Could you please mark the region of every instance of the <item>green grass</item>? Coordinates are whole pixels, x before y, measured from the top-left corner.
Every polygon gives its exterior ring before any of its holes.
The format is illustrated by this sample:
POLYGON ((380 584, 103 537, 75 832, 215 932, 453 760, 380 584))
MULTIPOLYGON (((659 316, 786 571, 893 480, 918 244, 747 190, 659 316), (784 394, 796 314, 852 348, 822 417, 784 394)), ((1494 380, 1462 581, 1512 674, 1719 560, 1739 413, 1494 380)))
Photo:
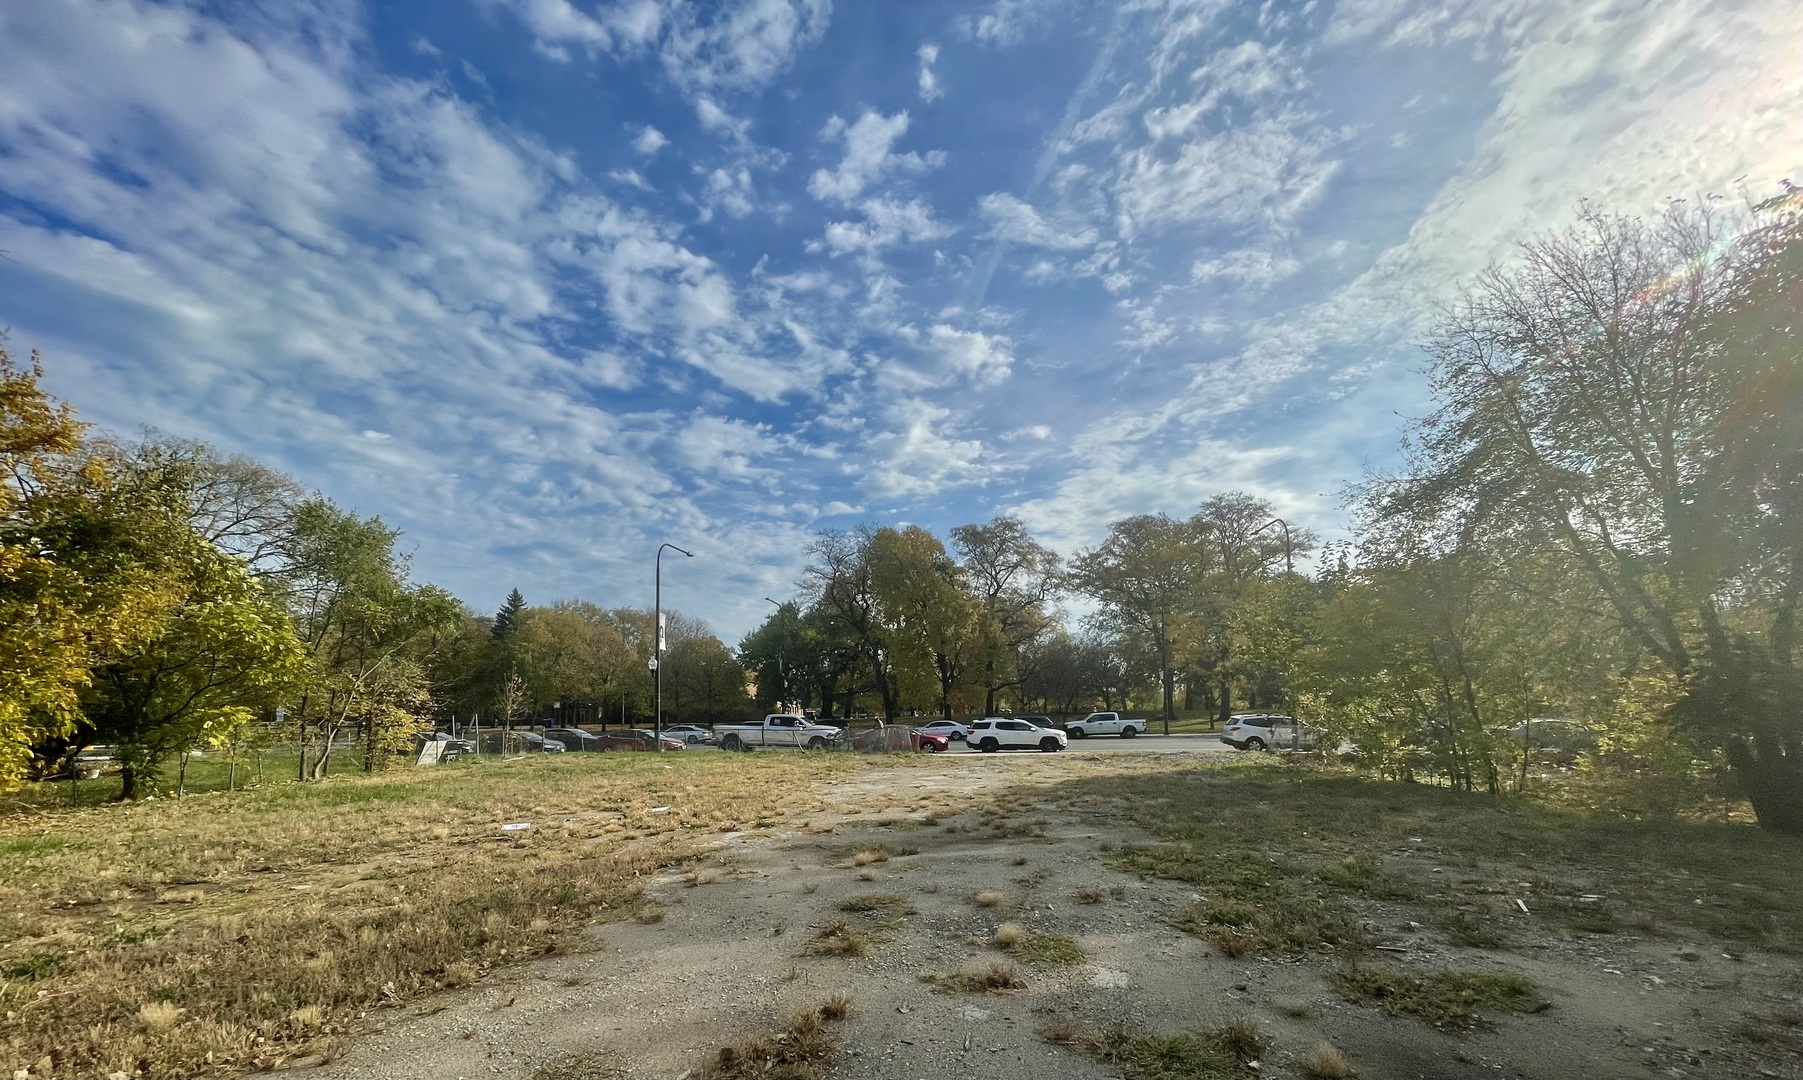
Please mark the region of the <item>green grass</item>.
POLYGON ((1039 966, 1053 966, 1080 963, 1086 957, 1081 948, 1073 938, 1063 935, 1047 933, 1027 933, 1018 940, 1000 945, 1009 955, 1023 962, 1039 966))
POLYGON ((1442 971, 1420 976, 1383 969, 1349 966, 1334 974, 1333 985, 1351 1002, 1375 1005, 1387 1014, 1409 1016, 1438 1028, 1464 1032, 1489 1023, 1483 1013, 1531 1013, 1543 1008, 1545 999, 1532 981, 1517 975, 1442 971))
POLYGON ((1270 1039, 1250 1021, 1238 1020, 1201 1035, 1160 1036, 1122 1023, 1090 1031, 1064 1023, 1054 1023, 1039 1032, 1045 1041, 1071 1049, 1103 1064, 1127 1080, 1238 1080, 1249 1075, 1248 1063, 1261 1058, 1270 1048, 1270 1039))
POLYGON ((1025 989, 1027 984, 1013 964, 993 963, 981 968, 963 969, 948 973, 923 975, 920 979, 942 993, 985 993, 1000 994, 1025 989))
POLYGON ((1449 944, 1478 949, 1504 949, 1523 932, 1577 935, 1651 933, 1661 926, 1714 938, 1725 946, 1803 953, 1803 891, 1793 888, 1795 867, 1803 864, 1803 839, 1741 824, 1627 819, 1524 799, 1368 779, 1313 762, 1276 762, 1264 758, 1121 776, 1085 776, 1058 786, 1056 794, 1068 807, 1122 817, 1154 838, 1155 843, 1123 846, 1107 855, 1118 870, 1187 883, 1205 899, 1173 914, 1173 922, 1233 954, 1357 953, 1373 942, 1359 925, 1375 908, 1395 922, 1417 921, 1438 930, 1449 944))

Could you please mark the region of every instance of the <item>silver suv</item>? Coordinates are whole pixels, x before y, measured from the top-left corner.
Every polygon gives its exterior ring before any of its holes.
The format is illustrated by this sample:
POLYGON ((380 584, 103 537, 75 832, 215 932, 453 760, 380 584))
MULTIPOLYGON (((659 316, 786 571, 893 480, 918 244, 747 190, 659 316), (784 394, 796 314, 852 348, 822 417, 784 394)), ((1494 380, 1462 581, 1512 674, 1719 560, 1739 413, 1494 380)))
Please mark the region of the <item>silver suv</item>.
POLYGON ((1314 749, 1325 732, 1323 729, 1300 723, 1294 717, 1272 714, 1234 714, 1222 731, 1220 741, 1237 749, 1258 751, 1272 748, 1295 749, 1314 749))

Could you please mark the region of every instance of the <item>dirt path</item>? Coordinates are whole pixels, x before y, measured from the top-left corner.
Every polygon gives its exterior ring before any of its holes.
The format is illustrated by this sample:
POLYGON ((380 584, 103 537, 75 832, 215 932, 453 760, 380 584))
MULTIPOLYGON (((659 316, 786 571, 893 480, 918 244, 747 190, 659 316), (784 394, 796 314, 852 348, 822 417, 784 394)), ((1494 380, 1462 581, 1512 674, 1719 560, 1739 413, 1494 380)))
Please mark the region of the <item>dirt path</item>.
POLYGON ((1626 976, 1647 966, 1634 956, 1599 956, 1595 964, 1468 951, 1438 956, 1468 970, 1506 970, 1528 975, 1547 991, 1549 1009, 1500 1021, 1496 1029, 1455 1036, 1341 1001, 1320 963, 1225 957, 1170 925, 1171 913, 1195 899, 1181 883, 1142 881, 1106 866, 1106 847, 1145 841, 1107 820, 1059 807, 1047 786, 1087 765, 1067 759, 1000 770, 951 760, 903 770, 876 770, 827 789, 834 811, 776 829, 723 836, 702 866, 666 873, 647 890, 664 911, 660 922, 611 924, 588 931, 605 943, 595 949, 497 973, 476 987, 378 1017, 383 1027, 310 1075, 361 1080, 678 1078, 693 1074, 714 1049, 779 1028, 788 1016, 843 991, 855 1001, 830 1076, 841 1078, 1101 1078, 1120 1074, 1038 1037, 1052 1020, 1092 1027, 1120 1020, 1164 1035, 1202 1031, 1241 1017, 1253 1019, 1275 1040, 1270 1053, 1247 1076, 1294 1076, 1299 1058, 1331 1039, 1369 1078, 1622 1077, 1733 1076, 1684 1039, 1700 999, 1660 980, 1626 976), (1076 963, 1034 964, 997 950, 993 935, 1003 922, 1076 940, 1083 957, 1076 963), (939 993, 922 978, 1012 963, 1026 987, 1003 994, 939 993), (837 922, 873 944, 863 957, 807 955, 810 941, 837 922))

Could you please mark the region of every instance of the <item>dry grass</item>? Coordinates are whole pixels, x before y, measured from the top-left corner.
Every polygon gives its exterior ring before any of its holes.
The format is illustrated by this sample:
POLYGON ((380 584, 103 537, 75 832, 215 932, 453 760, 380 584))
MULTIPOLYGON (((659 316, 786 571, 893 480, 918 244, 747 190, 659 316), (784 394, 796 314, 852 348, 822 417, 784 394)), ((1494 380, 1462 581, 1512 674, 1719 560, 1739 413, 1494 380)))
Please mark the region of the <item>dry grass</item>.
POLYGON ((1065 935, 1029 932, 1018 923, 1008 922, 999 926, 993 937, 993 944, 1017 959, 1030 964, 1046 966, 1080 963, 1086 956, 1074 939, 1065 935))
POLYGON ((1408 1015, 1438 1028, 1465 1031, 1487 1024, 1478 1010, 1525 1013, 1538 1011, 1546 1001, 1532 981, 1516 975, 1445 971, 1419 976, 1383 969, 1351 966, 1334 973, 1333 983, 1349 1001, 1376 1005, 1390 1015, 1408 1015))
POLYGON ((802 816, 821 808, 811 780, 867 766, 855 760, 727 756, 572 755, 398 772, 138 804, 61 809, 29 792, 0 805, 13 812, 0 820, 0 1076, 50 1060, 52 1075, 191 1076, 204 1067, 220 1072, 275 1068, 358 1029, 367 1010, 474 981, 491 968, 593 943, 582 928, 593 922, 646 915, 639 884, 698 849, 700 837, 776 814, 802 816), (518 843, 501 839, 501 822, 533 823, 518 843))
POLYGON ((1107 895, 1103 890, 1095 888, 1085 888, 1076 891, 1075 898, 1079 904, 1088 905, 1099 904, 1105 901, 1107 895))
POLYGON ((893 893, 874 893, 854 896, 841 901, 837 906, 841 911, 866 914, 883 912, 898 914, 912 913, 912 909, 904 897, 893 893))
POLYGON ((978 907, 993 908, 997 906, 1003 901, 1004 897, 1002 893, 991 891, 978 892, 971 900, 978 907))
POLYGON ((1247 1068, 1270 1048, 1270 1040, 1250 1022, 1240 1021, 1200 1035, 1158 1036, 1120 1023, 1096 1030, 1086 1030, 1067 1023, 1055 1023, 1041 1029, 1040 1036, 1048 1042, 1071 1049, 1104 1064, 1126 1080, 1236 1080, 1255 1073, 1247 1068))
POLYGON ((803 950, 808 955, 859 958, 869 955, 881 943, 873 934, 842 920, 835 920, 820 930, 803 950))
POLYGON ((831 998, 815 1009, 796 1014, 782 1031, 721 1049, 695 1073, 699 1080, 817 1080, 825 1075, 833 1060, 836 1050, 828 1025, 843 1019, 850 1009, 850 999, 841 993, 831 998))
POLYGON ((948 993, 957 992, 1003 994, 1024 990, 1028 984, 1013 965, 1004 963, 992 963, 980 968, 968 968, 944 974, 930 974, 922 976, 922 980, 938 991, 948 993))
POLYGON ((890 854, 882 846, 859 851, 853 857, 852 862, 854 866, 862 867, 877 863, 887 862, 890 858, 890 854))
POLYGON ((1356 1069, 1341 1051, 1330 1043, 1323 1043, 1307 1057, 1301 1060, 1297 1066, 1298 1071, 1305 1080, 1348 1080, 1357 1075, 1356 1069))

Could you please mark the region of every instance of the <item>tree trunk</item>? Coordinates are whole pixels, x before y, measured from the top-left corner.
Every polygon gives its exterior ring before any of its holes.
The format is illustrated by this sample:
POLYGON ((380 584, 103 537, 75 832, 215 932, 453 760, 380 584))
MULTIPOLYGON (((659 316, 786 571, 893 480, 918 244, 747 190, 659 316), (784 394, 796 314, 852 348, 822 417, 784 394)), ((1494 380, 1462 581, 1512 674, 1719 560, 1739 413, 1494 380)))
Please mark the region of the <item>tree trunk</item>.
POLYGON ((1803 835, 1803 737, 1794 732, 1784 737, 1768 733, 1735 739, 1727 743, 1725 749, 1737 785, 1752 804, 1759 826, 1780 832, 1803 835))
POLYGON ((1217 725, 1224 728, 1231 719, 1232 709, 1231 678, 1223 675, 1218 683, 1219 695, 1217 706, 1217 725))
POLYGON ((180 800, 185 794, 185 773, 192 751, 184 749, 181 755, 180 764, 178 768, 178 784, 176 796, 180 800))
POLYGON ((137 799, 139 792, 139 775, 137 769, 129 763, 123 763, 121 769, 121 792, 119 797, 120 801, 131 801, 137 799))

